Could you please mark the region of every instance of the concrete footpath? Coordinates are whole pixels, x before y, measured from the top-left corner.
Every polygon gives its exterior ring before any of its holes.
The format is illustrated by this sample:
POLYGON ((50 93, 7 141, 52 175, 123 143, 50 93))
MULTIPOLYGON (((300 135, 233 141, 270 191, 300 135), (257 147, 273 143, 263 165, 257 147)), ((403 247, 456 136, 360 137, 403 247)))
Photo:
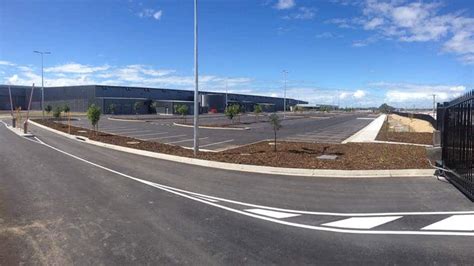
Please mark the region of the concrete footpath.
POLYGON ((343 144, 351 142, 374 142, 379 132, 382 127, 385 120, 387 116, 384 114, 382 115, 381 115, 373 121, 368 125, 347 139, 342 142, 343 144))

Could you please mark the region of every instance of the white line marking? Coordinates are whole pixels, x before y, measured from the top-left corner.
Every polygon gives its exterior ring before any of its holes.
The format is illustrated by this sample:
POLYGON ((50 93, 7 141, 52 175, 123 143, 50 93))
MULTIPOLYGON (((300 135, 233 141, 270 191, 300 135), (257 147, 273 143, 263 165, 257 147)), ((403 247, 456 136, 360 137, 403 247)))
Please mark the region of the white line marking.
POLYGON ((385 217, 354 217, 337 221, 332 222, 323 224, 321 225, 326 226, 343 228, 360 229, 370 229, 395 220, 400 218, 404 216, 387 216, 385 217))
POLYGON ((254 213, 262 215, 279 219, 293 217, 300 216, 300 214, 287 213, 274 211, 261 209, 246 209, 245 211, 254 213))
POLYGON ((233 139, 228 140, 219 142, 212 143, 204 145, 200 145, 200 147, 206 147, 215 145, 231 142, 235 140, 233 139))
MULTIPOLYGON (((167 144, 172 144, 191 141, 195 140, 193 139, 184 139, 186 140, 182 140, 170 142, 164 143, 167 144)), ((202 137, 204 138, 198 138, 201 140, 209 138, 207 137, 202 137)), ((201 145, 200 147, 202 147, 201 145)))
POLYGON ((187 135, 173 135, 175 136, 170 136, 162 137, 152 138, 155 139, 164 139, 173 138, 180 137, 184 137, 187 135))
POLYGON ((131 136, 136 138, 137 137, 149 136, 154 135, 159 135, 166 134, 169 132, 157 132, 153 133, 142 134, 136 135, 131 135, 131 136))
POLYGON ((219 202, 217 200, 211 199, 205 197, 195 196, 195 197, 206 200, 212 202, 219 202))
POLYGON ((458 231, 474 231, 474 215, 454 215, 452 216, 432 224, 421 229, 424 230, 443 230, 447 231, 451 230, 458 231))
POLYGON ((133 130, 135 131, 131 131, 117 132, 113 132, 111 131, 106 133, 108 133, 120 135, 124 134, 137 133, 152 132, 152 130, 133 130))
MULTIPOLYGON (((155 187, 164 191, 206 204, 209 205, 236 213, 251 217, 276 223, 301 228, 322 231, 357 234, 390 235, 434 235, 457 236, 474 236, 474 233, 454 232, 423 231, 367 231, 343 229, 315 226, 283 221, 250 213, 214 203, 187 195, 177 191, 185 191, 179 189, 173 188, 137 178, 111 169, 86 160, 74 155, 61 150, 45 143, 44 144, 40 144, 76 159, 86 163, 127 178, 155 187)), ((212 197, 192 192, 187 193, 192 194, 201 195, 207 198, 211 198, 216 199, 216 197, 212 197)))

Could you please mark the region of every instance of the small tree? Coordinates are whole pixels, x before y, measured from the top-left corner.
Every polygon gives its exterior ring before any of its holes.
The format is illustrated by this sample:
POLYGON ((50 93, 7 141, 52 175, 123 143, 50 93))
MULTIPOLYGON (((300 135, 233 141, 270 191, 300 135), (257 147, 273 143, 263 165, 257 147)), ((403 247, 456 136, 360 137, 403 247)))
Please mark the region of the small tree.
POLYGON ((115 114, 116 110, 116 105, 112 103, 109 105, 109 114, 110 112, 113 116, 115 114))
POLYGON ((52 106, 51 105, 47 105, 44 109, 46 112, 48 116, 50 114, 52 110, 52 106))
POLYGON ((60 119, 62 111, 63 111, 61 107, 59 106, 58 106, 54 109, 53 113, 53 117, 57 119, 58 120, 60 119))
POLYGON ((235 104, 227 107, 224 112, 227 117, 233 122, 234 117, 240 113, 240 106, 236 104, 235 104))
POLYGON ((186 116, 188 113, 188 105, 184 104, 183 104, 176 106, 176 112, 181 115, 184 121, 185 124, 186 122, 186 116))
POLYGON ((134 105, 134 110, 137 115, 138 115, 138 111, 139 111, 142 105, 142 103, 140 102, 135 102, 134 105))
POLYGON ((254 111, 256 119, 257 122, 258 120, 260 112, 261 114, 262 112, 262 106, 258 104, 254 106, 254 111))
POLYGON ((277 114, 274 113, 269 116, 269 121, 271 125, 274 132, 274 152, 278 151, 277 150, 277 131, 282 127, 280 118, 279 117, 277 114))
POLYGON ((65 104, 62 110, 63 110, 64 113, 67 114, 70 112, 70 107, 66 104, 65 104))
POLYGON ((90 121, 94 131, 95 131, 97 135, 98 126, 98 123, 100 119, 101 113, 101 111, 99 107, 98 107, 94 104, 93 104, 88 108, 87 112, 87 116, 89 121, 90 121))

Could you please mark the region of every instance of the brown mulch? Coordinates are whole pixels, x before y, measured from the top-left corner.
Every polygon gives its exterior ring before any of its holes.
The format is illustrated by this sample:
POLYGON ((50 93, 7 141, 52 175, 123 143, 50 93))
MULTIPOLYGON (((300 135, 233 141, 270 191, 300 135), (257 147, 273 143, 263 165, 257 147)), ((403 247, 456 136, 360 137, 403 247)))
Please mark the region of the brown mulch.
POLYGON ((433 133, 409 132, 395 132, 389 131, 389 126, 386 120, 383 125, 376 138, 376 140, 385 141, 398 142, 407 143, 420 144, 433 145, 433 133))
MULTIPOLYGON (((199 152, 196 158, 210 160, 233 163, 280 167, 298 168, 321 169, 364 170, 387 169, 409 169, 430 168, 426 158, 426 148, 416 146, 370 143, 327 144, 317 143, 278 142, 277 152, 273 152, 273 145, 269 145, 268 140, 258 143, 220 152, 199 152), (339 156, 336 160, 322 160, 315 158, 322 154, 339 156)), ((87 129, 71 126, 71 134, 84 136, 96 141, 150 151, 194 158, 192 150, 187 149, 177 146, 139 140, 127 137, 98 132, 97 134, 87 129), (137 144, 126 144, 131 141, 140 142, 137 144), (78 132, 80 129, 87 132, 78 132)), ((68 129, 67 125, 45 120, 34 120, 36 122, 67 133, 68 129)))

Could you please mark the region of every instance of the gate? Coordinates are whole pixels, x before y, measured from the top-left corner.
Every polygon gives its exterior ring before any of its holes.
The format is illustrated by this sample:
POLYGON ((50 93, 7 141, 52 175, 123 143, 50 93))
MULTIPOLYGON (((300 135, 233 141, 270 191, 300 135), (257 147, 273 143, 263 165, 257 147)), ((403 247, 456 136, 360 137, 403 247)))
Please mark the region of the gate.
POLYGON ((438 122, 437 120, 438 129, 441 133, 442 159, 443 167, 453 171, 447 174, 449 180, 460 190, 472 200, 474 200, 474 182, 473 169, 474 165, 473 161, 474 137, 474 90, 450 102, 446 102, 442 104, 438 104, 437 114, 438 122))

